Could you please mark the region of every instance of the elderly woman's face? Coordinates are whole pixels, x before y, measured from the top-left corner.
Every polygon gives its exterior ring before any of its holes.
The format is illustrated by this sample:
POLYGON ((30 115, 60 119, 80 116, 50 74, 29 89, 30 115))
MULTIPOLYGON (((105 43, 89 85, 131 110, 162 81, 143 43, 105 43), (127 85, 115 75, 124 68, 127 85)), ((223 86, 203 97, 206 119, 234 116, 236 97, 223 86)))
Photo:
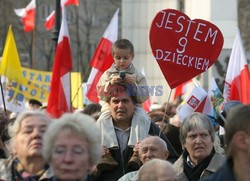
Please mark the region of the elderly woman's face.
POLYGON ((62 130, 58 135, 55 141, 52 149, 51 162, 52 167, 55 175, 58 179, 70 181, 71 180, 83 180, 83 179, 87 174, 87 172, 90 168, 90 163, 89 150, 88 152, 89 145, 87 141, 79 136, 76 135, 68 132, 67 130, 62 130))
POLYGON ((46 121, 40 117, 38 116, 32 116, 25 118, 21 123, 19 132, 16 135, 14 145, 14 154, 20 159, 25 159, 31 157, 43 156, 42 155, 42 137, 48 126, 48 121, 46 121))
POLYGON ((19 132, 16 135, 14 146, 14 152, 19 159, 25 159, 31 157, 43 156, 42 155, 42 137, 48 126, 48 121, 46 121, 40 117, 38 116, 32 116, 25 118, 21 123, 19 132))
POLYGON ((197 164, 199 163, 210 154, 213 148, 213 143, 210 135, 208 131, 203 129, 199 129, 197 128, 189 132, 188 133, 186 139, 186 144, 185 142, 184 146, 189 154, 191 161, 197 164))

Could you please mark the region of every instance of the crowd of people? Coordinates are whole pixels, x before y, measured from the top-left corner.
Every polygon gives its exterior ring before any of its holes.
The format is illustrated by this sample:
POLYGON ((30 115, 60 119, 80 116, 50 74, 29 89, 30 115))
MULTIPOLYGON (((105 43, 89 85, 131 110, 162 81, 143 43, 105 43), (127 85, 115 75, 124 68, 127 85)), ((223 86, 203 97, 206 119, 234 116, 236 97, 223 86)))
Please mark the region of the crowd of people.
POLYGON ((64 114, 59 119, 52 119, 41 106, 40 102, 30 101, 29 110, 16 114, 5 115, 4 111, 0 112, 1 119, 0 162, 0 180, 7 181, 115 181, 178 181, 219 180, 239 181, 244 180, 250 180, 249 164, 250 156, 250 105, 244 105, 233 101, 226 103, 224 112, 218 120, 218 125, 214 124, 208 116, 196 112, 192 113, 183 120, 178 119, 178 113, 176 113, 177 104, 168 103, 147 113, 142 109, 141 105, 148 97, 145 91, 146 78, 136 70, 132 63, 134 56, 133 44, 127 39, 120 39, 114 43, 112 52, 115 63, 103 75, 99 83, 98 90, 102 104, 88 104, 83 110, 64 114), (218 128, 219 124, 225 127, 225 142, 221 142, 218 133, 218 128))

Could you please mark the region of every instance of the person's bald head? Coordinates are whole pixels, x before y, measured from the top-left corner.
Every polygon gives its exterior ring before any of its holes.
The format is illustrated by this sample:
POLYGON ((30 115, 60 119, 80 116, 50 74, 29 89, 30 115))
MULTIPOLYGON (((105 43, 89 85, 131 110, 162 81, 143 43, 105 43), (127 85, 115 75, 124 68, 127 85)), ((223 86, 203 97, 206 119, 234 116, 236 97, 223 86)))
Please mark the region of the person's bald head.
POLYGON ((169 153, 166 142, 159 137, 157 136, 150 136, 146 138, 139 144, 139 156, 141 160, 141 161, 144 165, 145 162, 154 158, 156 158, 164 160, 168 159, 169 153))
POLYGON ((140 168, 138 177, 138 181, 177 181, 177 175, 171 163, 165 160, 155 159, 153 159, 147 162, 140 168))

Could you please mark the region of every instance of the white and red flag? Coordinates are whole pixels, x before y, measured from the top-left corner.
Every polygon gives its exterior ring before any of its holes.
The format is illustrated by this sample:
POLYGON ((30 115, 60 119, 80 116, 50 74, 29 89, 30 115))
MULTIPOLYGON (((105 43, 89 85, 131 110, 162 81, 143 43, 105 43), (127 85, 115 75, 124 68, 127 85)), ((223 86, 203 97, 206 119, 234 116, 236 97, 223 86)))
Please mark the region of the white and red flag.
POLYGON ((49 96, 47 108, 47 112, 53 117, 57 118, 61 116, 63 113, 72 111, 71 110, 71 95, 70 72, 72 69, 72 60, 71 56, 70 43, 68 29, 66 19, 66 15, 65 10, 63 7, 62 14, 62 21, 59 36, 58 38, 58 42, 55 55, 52 75, 52 79, 50 87, 51 88, 49 96))
POLYGON ((31 2, 24 8, 18 9, 14 9, 15 12, 17 16, 21 17, 22 19, 22 21, 24 25, 24 30, 25 32, 29 32, 33 30, 34 30, 35 26, 35 14, 36 2, 35 0, 31 0, 31 2))
POLYGON ((224 88, 223 95, 226 100, 226 101, 233 100, 237 100, 243 103, 244 104, 249 104, 250 102, 250 79, 248 66, 246 57, 243 46, 242 40, 241 38, 239 29, 237 29, 236 36, 232 50, 227 70, 224 88))
POLYGON ((192 83, 192 79, 190 79, 190 80, 181 84, 175 88, 174 99, 175 100, 179 97, 185 94, 188 90, 187 90, 189 86, 189 83, 192 83))
POLYGON ((118 36, 118 18, 119 8, 115 13, 101 40, 90 63, 90 65, 92 68, 87 83, 87 93, 86 95, 91 102, 98 103, 99 101, 97 89, 97 84, 102 74, 111 66, 114 61, 112 55, 112 44, 117 40, 118 36))
MULTIPOLYGON (((148 112, 152 109, 150 109, 151 107, 151 103, 150 98, 148 99, 144 102, 142 104, 142 108, 147 112, 148 112)), ((146 77, 144 66, 141 70, 141 73, 146 77)))
POLYGON ((212 116, 214 116, 214 109, 211 102, 207 92, 200 86, 196 86, 193 90, 188 98, 184 104, 177 111, 180 118, 182 120, 189 115, 194 112, 200 112, 207 115, 212 116))
POLYGON ((65 4, 65 6, 71 5, 75 5, 78 6, 79 4, 79 0, 63 0, 66 1, 65 4))
POLYGON ((48 17, 47 17, 44 25, 46 29, 47 30, 48 30, 52 29, 55 23, 55 11, 54 9, 48 17))
POLYGON ((148 112, 150 111, 151 103, 150 99, 147 99, 146 101, 142 103, 142 106, 145 111, 148 112))
MULTIPOLYGON (((53 10, 46 19, 44 25, 47 31, 51 30, 53 27, 55 23, 55 10, 53 10)), ((62 0, 61 3, 61 5, 67 6, 71 5, 75 5, 78 6, 79 4, 79 0, 62 0)))

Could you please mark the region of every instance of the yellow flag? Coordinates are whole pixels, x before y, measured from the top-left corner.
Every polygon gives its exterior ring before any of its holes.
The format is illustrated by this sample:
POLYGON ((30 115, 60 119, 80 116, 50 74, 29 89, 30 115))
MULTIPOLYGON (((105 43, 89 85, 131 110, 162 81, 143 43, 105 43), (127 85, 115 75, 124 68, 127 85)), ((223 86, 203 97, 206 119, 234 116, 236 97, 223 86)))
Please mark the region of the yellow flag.
POLYGON ((11 26, 10 25, 8 32, 4 49, 0 66, 0 75, 2 75, 8 78, 10 82, 11 81, 14 81, 18 83, 23 83, 23 78, 22 73, 21 66, 17 50, 11 26))
POLYGON ((82 108, 83 106, 83 100, 82 87, 81 74, 78 72, 71 72, 71 98, 72 104, 74 108, 82 108))

